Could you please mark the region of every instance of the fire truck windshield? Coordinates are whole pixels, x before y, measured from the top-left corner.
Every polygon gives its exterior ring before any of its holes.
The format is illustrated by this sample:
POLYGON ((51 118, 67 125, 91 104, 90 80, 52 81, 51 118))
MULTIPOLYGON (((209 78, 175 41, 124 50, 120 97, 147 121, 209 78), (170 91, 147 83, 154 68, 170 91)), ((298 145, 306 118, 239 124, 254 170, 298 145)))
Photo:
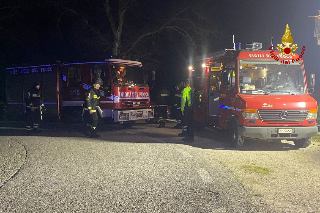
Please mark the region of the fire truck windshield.
POLYGON ((127 66, 119 64, 113 64, 112 67, 112 73, 115 87, 116 86, 137 86, 141 87, 148 86, 146 79, 146 74, 144 70, 140 67, 136 66, 127 66))
POLYGON ((304 71, 301 62, 298 62, 290 64, 282 64, 274 60, 267 61, 245 60, 240 60, 239 65, 239 92, 242 94, 255 94, 259 95, 263 94, 268 95, 285 95, 306 94, 306 87, 304 77, 304 71))

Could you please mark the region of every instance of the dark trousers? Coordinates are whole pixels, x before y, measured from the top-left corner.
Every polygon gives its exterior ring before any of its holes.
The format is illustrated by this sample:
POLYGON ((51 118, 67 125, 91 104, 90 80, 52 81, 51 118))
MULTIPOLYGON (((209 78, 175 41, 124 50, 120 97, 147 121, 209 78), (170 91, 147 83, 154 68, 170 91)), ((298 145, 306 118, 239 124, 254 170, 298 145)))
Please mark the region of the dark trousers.
POLYGON ((84 114, 84 120, 87 126, 88 127, 89 127, 91 131, 96 131, 96 130, 98 123, 98 114, 97 112, 93 112, 91 115, 87 109, 84 114))
POLYGON ((33 111, 29 108, 26 109, 26 117, 25 115, 26 121, 26 126, 27 130, 31 130, 31 128, 36 129, 38 128, 41 118, 41 114, 40 107, 39 108, 35 108, 33 111))

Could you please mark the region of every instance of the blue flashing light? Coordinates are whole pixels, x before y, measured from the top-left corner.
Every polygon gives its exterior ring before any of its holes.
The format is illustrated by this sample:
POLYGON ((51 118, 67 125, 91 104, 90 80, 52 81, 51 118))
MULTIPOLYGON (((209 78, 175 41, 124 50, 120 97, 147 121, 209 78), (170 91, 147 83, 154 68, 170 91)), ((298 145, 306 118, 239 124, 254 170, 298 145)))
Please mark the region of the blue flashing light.
POLYGON ((228 106, 220 105, 219 106, 219 107, 224 109, 228 109, 228 106))
POLYGON ((257 50, 262 49, 262 43, 254 42, 251 44, 246 44, 246 49, 249 50, 257 50))
POLYGON ((235 108, 223 105, 219 105, 220 108, 227 109, 233 109, 235 108))

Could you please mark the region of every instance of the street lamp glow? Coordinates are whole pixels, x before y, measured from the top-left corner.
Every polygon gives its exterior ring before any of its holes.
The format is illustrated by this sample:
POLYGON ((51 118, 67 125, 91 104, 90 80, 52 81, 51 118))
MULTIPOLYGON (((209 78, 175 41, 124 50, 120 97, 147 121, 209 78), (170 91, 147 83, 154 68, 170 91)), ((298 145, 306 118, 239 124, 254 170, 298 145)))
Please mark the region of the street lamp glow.
POLYGON ((206 64, 204 62, 202 65, 202 68, 205 68, 206 66, 206 64))
POLYGON ((189 66, 189 71, 192 71, 193 69, 193 67, 191 66, 189 66))

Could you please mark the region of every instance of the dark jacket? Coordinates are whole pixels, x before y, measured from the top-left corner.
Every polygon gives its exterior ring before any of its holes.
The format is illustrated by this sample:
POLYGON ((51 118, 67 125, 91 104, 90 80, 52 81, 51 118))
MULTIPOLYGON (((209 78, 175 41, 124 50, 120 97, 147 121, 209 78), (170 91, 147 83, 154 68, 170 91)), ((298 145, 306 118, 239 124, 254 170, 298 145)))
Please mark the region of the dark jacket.
POLYGON ((41 106, 42 105, 42 101, 41 92, 40 90, 34 87, 32 89, 28 91, 26 99, 26 107, 29 108, 33 107, 37 108, 41 106))
POLYGON ((92 87, 87 91, 86 96, 85 105, 83 106, 89 110, 91 110, 96 111, 98 106, 99 106, 100 100, 100 91, 95 89, 95 88, 92 87))
POLYGON ((170 105, 170 92, 166 89, 164 88, 160 90, 156 98, 156 104, 159 105, 170 105))

